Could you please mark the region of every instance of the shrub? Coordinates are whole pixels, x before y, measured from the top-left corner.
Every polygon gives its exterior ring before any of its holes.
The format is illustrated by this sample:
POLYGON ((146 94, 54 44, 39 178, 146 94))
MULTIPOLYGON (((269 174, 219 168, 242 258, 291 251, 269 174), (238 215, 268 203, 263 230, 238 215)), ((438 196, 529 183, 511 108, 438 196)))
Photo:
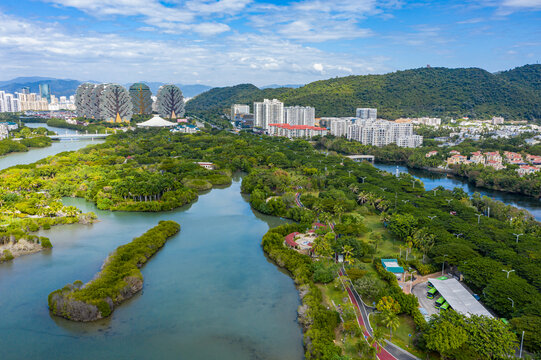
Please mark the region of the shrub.
POLYGON ((50 241, 47 237, 40 237, 39 239, 41 244, 43 248, 51 248, 53 247, 50 241))

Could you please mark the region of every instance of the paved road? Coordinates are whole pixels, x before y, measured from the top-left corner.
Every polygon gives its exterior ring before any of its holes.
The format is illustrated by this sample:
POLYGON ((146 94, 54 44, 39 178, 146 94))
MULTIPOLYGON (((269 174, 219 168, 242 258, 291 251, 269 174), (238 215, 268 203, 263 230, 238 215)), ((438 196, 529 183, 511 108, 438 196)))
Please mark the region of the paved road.
MULTIPOLYGON (((373 308, 366 306, 355 290, 353 291, 351 281, 346 286, 349 298, 352 303, 359 311, 361 316, 356 317, 366 339, 371 336, 372 332, 368 316, 369 312, 373 311, 373 308)), ((418 360, 420 359, 386 340, 386 344, 378 355, 378 359, 383 360, 418 360)), ((344 274, 346 270, 340 269, 340 275, 344 274)))
POLYGON ((429 299, 425 296, 428 289, 427 286, 427 282, 424 282, 413 286, 412 292, 417 298, 421 307, 427 311, 429 315, 433 315, 439 313, 435 305, 435 299, 429 299))

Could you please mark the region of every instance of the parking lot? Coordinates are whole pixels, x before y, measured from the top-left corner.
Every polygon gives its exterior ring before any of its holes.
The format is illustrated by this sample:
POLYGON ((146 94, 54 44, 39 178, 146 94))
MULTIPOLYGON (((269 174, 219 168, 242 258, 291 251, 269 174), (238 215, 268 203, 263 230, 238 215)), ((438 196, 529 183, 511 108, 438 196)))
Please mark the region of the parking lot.
POLYGON ((412 292, 418 299, 420 307, 424 308, 428 313, 430 315, 437 314, 438 310, 435 306, 435 300, 439 297, 437 296, 433 299, 428 299, 426 295, 427 291, 427 282, 422 282, 424 283, 417 284, 413 287, 412 292))

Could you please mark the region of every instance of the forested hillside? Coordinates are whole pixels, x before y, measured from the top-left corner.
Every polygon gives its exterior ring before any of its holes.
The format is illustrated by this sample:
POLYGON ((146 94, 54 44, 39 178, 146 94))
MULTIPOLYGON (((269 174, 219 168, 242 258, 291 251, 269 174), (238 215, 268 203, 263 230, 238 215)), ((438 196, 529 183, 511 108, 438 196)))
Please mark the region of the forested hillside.
POLYGON ((227 114, 232 103, 246 103, 251 104, 264 98, 276 98, 284 101, 286 106, 293 105, 312 106, 316 108, 316 116, 354 116, 356 107, 377 107, 379 117, 393 119, 401 117, 427 116, 450 117, 466 116, 482 118, 489 118, 493 116, 503 116, 508 119, 541 120, 541 65, 527 65, 515 69, 494 74, 478 68, 422 68, 397 72, 381 75, 369 75, 353 76, 317 81, 296 89, 282 88, 261 90, 250 84, 243 84, 231 87, 215 88, 199 95, 187 103, 186 110, 192 114, 227 114))

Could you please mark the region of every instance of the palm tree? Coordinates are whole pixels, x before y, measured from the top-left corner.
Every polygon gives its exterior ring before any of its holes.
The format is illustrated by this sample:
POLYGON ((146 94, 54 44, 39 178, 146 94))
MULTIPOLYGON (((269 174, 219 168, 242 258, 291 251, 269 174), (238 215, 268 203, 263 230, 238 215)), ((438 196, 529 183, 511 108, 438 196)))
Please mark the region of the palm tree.
POLYGON ((381 353, 382 348, 379 344, 384 342, 385 338, 385 334, 382 328, 378 327, 377 326, 374 330, 372 336, 367 340, 371 343, 369 344, 373 346, 375 345, 375 354, 377 360, 377 354, 381 353))
POLYGON ((395 330, 399 327, 400 323, 398 316, 394 313, 390 311, 385 311, 383 314, 382 322, 390 331, 390 340, 392 340, 392 333, 393 329, 395 330))
POLYGON ((334 213, 339 216, 338 217, 339 222, 341 222, 341 215, 343 214, 344 210, 343 206, 336 204, 333 208, 334 213))
POLYGON ((435 236, 429 233, 424 229, 420 229, 414 233, 413 240, 414 244, 418 249, 422 251, 423 255, 423 264, 425 261, 425 256, 431 249, 434 245, 435 241, 435 236))
POLYGON ((344 245, 342 249, 343 253, 345 257, 350 256, 351 258, 354 248, 350 245, 344 245))
POLYGON ((359 189, 357 185, 353 183, 351 184, 350 184, 348 188, 349 188, 349 190, 356 194, 358 193, 359 189))
POLYGON ((367 202, 369 198, 369 194, 365 192, 360 192, 357 197, 357 201, 361 204, 363 204, 367 202))

